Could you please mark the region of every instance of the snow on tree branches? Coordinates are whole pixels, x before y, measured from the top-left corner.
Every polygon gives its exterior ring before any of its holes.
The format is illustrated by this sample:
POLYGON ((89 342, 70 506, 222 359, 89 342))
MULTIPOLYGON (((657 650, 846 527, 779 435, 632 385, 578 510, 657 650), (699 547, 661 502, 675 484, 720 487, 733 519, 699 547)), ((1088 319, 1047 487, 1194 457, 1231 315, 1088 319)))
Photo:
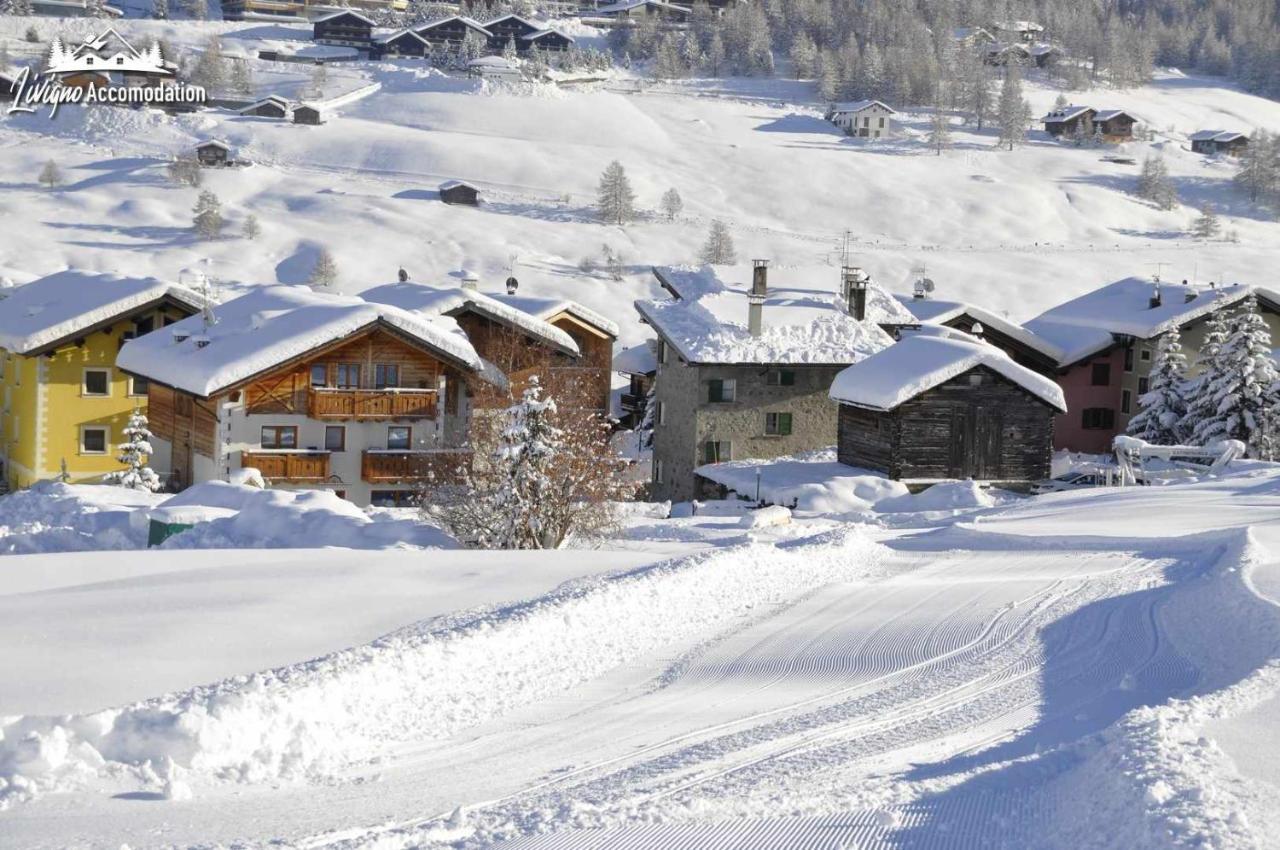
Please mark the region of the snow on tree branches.
POLYGON ((119 446, 120 452, 116 459, 127 468, 121 471, 110 473, 104 477, 104 481, 131 489, 154 492, 160 489, 161 482, 158 476, 146 463, 153 450, 147 417, 135 408, 124 429, 126 441, 119 446))
POLYGON ((1153 444, 1164 445, 1180 445, 1187 435, 1183 431, 1187 405, 1185 393, 1187 363, 1180 344, 1179 332, 1176 328, 1165 332, 1159 339, 1150 377, 1149 391, 1139 397, 1140 412, 1129 421, 1127 433, 1153 444))
POLYGON ((1152 203, 1162 210, 1173 210, 1178 204, 1178 197, 1176 189, 1169 176, 1167 166, 1161 156, 1147 156, 1143 162, 1137 188, 1137 193, 1139 197, 1152 203))
POLYGON ((215 194, 208 190, 202 190, 193 209, 193 226, 200 237, 206 239, 212 239, 219 236, 224 225, 224 220, 221 213, 221 203, 215 194))
POLYGON ((308 278, 308 284, 314 287, 328 288, 334 285, 338 278, 338 267, 332 254, 327 248, 321 247, 317 255, 315 264, 308 278))
POLYGON ((619 161, 614 160, 607 166, 600 179, 597 196, 597 204, 600 216, 605 222, 620 225, 632 220, 635 215, 635 196, 624 168, 619 161))
POLYGON ((707 240, 702 249, 699 258, 702 263, 713 265, 728 265, 736 262, 736 250, 728 227, 723 221, 713 220, 710 226, 707 240))
MULTIPOLYGON (((1198 381, 1193 410, 1200 418, 1191 420, 1194 424, 1193 440, 1202 446, 1223 439, 1238 439, 1245 443, 1251 458, 1272 459, 1277 447, 1277 425, 1275 409, 1278 400, 1276 384, 1280 378, 1271 354, 1272 347, 1270 330, 1258 310, 1256 297, 1251 294, 1243 299, 1227 321, 1220 317, 1222 329, 1231 328, 1198 381)), ((1215 327, 1209 331, 1216 334, 1220 330, 1215 327)))

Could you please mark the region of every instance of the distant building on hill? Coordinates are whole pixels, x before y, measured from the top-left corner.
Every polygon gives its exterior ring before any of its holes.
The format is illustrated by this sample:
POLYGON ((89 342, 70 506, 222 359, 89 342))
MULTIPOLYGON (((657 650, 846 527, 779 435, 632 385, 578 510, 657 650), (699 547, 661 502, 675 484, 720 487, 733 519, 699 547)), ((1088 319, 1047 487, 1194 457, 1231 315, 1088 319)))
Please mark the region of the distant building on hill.
POLYGON ((493 35, 483 25, 471 18, 459 15, 454 15, 414 27, 413 31, 425 41, 434 46, 459 47, 469 35, 481 39, 487 46, 493 35))
POLYGON ((216 140, 207 140, 196 145, 195 150, 197 160, 201 166, 210 167, 227 166, 230 162, 230 148, 226 143, 216 140))
MULTIPOLYGON (((310 0, 223 0, 221 6, 224 20, 231 20, 275 18, 290 21, 323 17, 346 10, 336 8, 339 4, 329 0, 314 2, 310 0)), ((408 0, 343 0, 342 6, 363 13, 386 12, 405 12, 408 8, 408 0)))
POLYGON ((1103 141, 1116 143, 1132 140, 1138 117, 1119 109, 1099 110, 1088 106, 1072 105, 1050 111, 1041 120, 1046 132, 1056 137, 1090 138, 1098 135, 1103 141))
POLYGON ((439 190, 441 200, 447 204, 478 206, 479 202, 479 191, 477 187, 460 180, 450 180, 440 185, 439 190))
POLYGON ((1247 147, 1250 141, 1249 137, 1242 133, 1211 130, 1204 130, 1193 134, 1189 137, 1193 152, 1211 155, 1224 153, 1233 156, 1240 156, 1247 147))
POLYGON ((240 115, 283 119, 287 119, 289 115, 289 106, 287 101, 283 98, 275 95, 271 95, 239 110, 240 115))
POLYGON ((887 138, 895 131, 893 119, 898 113, 886 104, 878 100, 866 99, 858 101, 833 104, 828 110, 826 116, 827 120, 839 127, 848 135, 860 138, 887 138))
POLYGON ((354 47, 367 50, 372 48, 372 33, 375 23, 370 17, 350 9, 344 9, 313 20, 313 41, 323 44, 354 47))
POLYGON ((323 123, 322 118, 322 114, 319 108, 305 104, 301 104, 293 109, 293 123, 297 124, 312 125, 319 125, 323 123))

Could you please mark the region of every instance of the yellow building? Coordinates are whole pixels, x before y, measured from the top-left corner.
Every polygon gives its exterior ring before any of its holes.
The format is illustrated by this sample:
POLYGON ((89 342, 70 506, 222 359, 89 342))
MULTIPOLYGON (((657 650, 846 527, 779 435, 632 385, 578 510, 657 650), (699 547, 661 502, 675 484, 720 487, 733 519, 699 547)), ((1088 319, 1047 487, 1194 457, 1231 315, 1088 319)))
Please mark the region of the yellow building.
POLYGON ((0 455, 4 481, 10 489, 65 475, 70 482, 91 482, 122 468, 116 457, 125 424, 135 407, 146 408, 146 381, 126 374, 115 367, 116 355, 124 341, 149 332, 199 311, 202 298, 188 289, 151 278, 129 278, 67 270, 22 285, 0 303, 0 455))

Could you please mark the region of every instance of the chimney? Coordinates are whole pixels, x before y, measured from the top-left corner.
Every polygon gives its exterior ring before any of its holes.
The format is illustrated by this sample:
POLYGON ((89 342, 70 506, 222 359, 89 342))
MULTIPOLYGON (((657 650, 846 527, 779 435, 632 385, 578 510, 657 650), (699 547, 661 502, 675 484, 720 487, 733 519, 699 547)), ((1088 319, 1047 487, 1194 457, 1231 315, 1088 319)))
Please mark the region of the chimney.
POLYGON ((474 291, 478 290, 478 284, 479 278, 473 271, 463 269, 461 274, 462 280, 461 289, 474 291))
POLYGON ((842 270, 842 283, 843 295, 848 313, 858 321, 864 321, 866 313, 866 305, 867 285, 870 278, 862 269, 857 267, 845 266, 842 270))
POLYGON ((1149 308, 1152 309, 1159 308, 1162 304, 1161 290, 1158 281, 1153 290, 1152 295, 1149 300, 1149 308))
POLYGON ((402 267, 398 269, 398 278, 399 282, 408 282, 409 276, 407 270, 402 267))
POLYGON ((517 278, 513 276, 509 276, 506 280, 506 291, 509 296, 513 296, 516 295, 519 285, 517 278))
POLYGON ((767 295, 768 260, 758 259, 753 261, 753 270, 752 285, 748 298, 748 325, 749 333, 754 337, 760 336, 763 329, 763 308, 767 295))

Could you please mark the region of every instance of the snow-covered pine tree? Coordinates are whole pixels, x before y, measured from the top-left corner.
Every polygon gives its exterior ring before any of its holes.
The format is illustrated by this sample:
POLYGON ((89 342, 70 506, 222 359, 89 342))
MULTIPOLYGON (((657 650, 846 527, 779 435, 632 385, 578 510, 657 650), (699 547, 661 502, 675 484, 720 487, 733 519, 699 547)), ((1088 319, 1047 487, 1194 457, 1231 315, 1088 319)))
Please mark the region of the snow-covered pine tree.
POLYGON ((119 445, 120 453, 116 459, 127 468, 118 472, 110 473, 104 477, 104 481, 131 489, 154 492, 160 489, 161 483, 159 477, 148 465, 148 459, 153 453, 153 448, 150 442, 152 435, 148 428, 148 419, 139 409, 135 408, 124 429, 125 442, 119 445))
POLYGON ((169 163, 166 168, 169 178, 177 183, 197 187, 202 183, 202 172, 197 158, 192 155, 183 155, 176 158, 169 163))
POLYGON ((38 176, 38 182, 46 187, 51 189, 61 184, 63 180, 62 174, 54 160, 51 159, 46 161, 38 176))
POLYGON ((214 193, 208 190, 202 190, 193 209, 193 226, 200 237, 206 239, 212 239, 219 236, 224 225, 220 201, 214 193))
POLYGON ((624 168, 619 161, 614 160, 606 167, 599 181, 597 197, 597 205, 600 216, 605 222, 620 225, 632 220, 635 215, 635 196, 624 168))
POLYGON ((518 52, 514 38, 508 38, 504 46, 502 54, 503 58, 510 62, 514 62, 518 57, 518 52))
POLYGON ((941 104, 936 103, 930 119, 930 129, 928 139, 929 146, 935 150, 936 155, 941 156, 943 151, 950 148, 952 144, 952 137, 950 116, 942 109, 941 104))
POLYGON ((1202 429, 1217 428, 1209 423, 1217 419, 1216 403, 1209 389, 1221 368, 1220 354, 1229 334, 1229 320, 1226 305, 1218 304, 1206 319, 1205 333, 1193 366, 1195 375, 1187 381, 1184 392, 1186 412, 1179 430, 1184 439, 1194 442, 1198 441, 1197 435, 1202 429))
POLYGON ((169 5, 168 0, 153 0, 152 5, 152 17, 159 20, 163 20, 169 18, 169 5))
POLYGON ((338 269, 336 261, 330 251, 325 247, 320 247, 315 263, 308 279, 308 284, 314 287, 329 288, 337 282, 338 276, 338 269))
POLYGON ((1277 147, 1276 140, 1267 130, 1257 130, 1241 155, 1239 170, 1234 178, 1237 185, 1249 195, 1251 201, 1256 202, 1275 193, 1280 185, 1280 151, 1277 147))
POLYGON ((728 227, 722 220, 712 220, 708 233, 708 237, 700 253, 700 261, 705 264, 716 265, 728 265, 736 262, 736 250, 728 227))
POLYGON ((1025 140, 1028 126, 1031 116, 1030 106, 1023 96, 1021 81, 1021 73, 1016 64, 1012 63, 1006 66, 997 112, 1000 135, 999 144, 1007 146, 1011 152, 1017 144, 1025 140))
POLYGON ((663 195, 661 199, 660 204, 662 211, 667 217, 670 222, 683 210, 683 201, 677 189, 673 187, 667 190, 663 195))
POLYGON ((726 57, 724 42, 717 30, 712 37, 708 45, 705 56, 705 66, 712 77, 719 76, 725 67, 726 57))
POLYGON ((1221 225, 1212 203, 1206 203, 1201 209, 1200 214, 1192 224, 1192 235, 1196 238, 1202 240, 1209 240, 1215 238, 1220 233, 1221 225))
MULTIPOLYGON (((250 96, 253 92, 253 84, 251 70, 246 60, 236 60, 231 63, 230 82, 231 89, 238 94, 250 96)), ((316 67, 323 68, 322 64, 316 67)))
POLYGON ((1179 330, 1173 328, 1163 333, 1159 339, 1149 379, 1149 390, 1138 398, 1140 410, 1128 423, 1127 433, 1157 445, 1179 445, 1185 437, 1183 429, 1187 406, 1185 392, 1187 363, 1181 347, 1179 330))
POLYGON ((1271 354, 1272 346, 1270 330, 1258 310, 1256 297, 1251 293, 1242 300, 1231 316, 1231 330, 1216 359, 1218 367, 1208 381, 1205 390, 1217 416, 1199 423, 1193 438, 1202 446, 1221 439, 1237 439, 1244 442, 1250 457, 1269 460, 1275 456, 1277 447, 1277 382, 1280 378, 1271 354))

